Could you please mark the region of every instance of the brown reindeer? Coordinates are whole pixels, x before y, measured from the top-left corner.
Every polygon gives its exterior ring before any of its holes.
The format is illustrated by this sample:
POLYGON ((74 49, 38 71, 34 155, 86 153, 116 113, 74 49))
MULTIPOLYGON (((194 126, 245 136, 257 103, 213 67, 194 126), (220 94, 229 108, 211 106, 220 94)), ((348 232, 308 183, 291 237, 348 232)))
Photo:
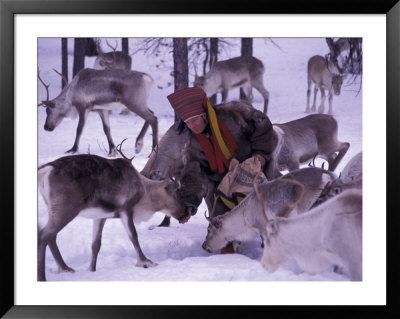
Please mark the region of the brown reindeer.
POLYGON ((156 211, 162 211, 184 223, 190 218, 192 210, 183 204, 177 193, 179 185, 177 182, 159 181, 153 181, 141 175, 133 166, 130 159, 127 159, 121 152, 123 159, 108 159, 93 155, 84 154, 64 157, 40 166, 38 170, 38 187, 48 208, 48 223, 38 234, 38 281, 46 281, 45 270, 45 253, 48 245, 61 271, 75 271, 68 266, 63 259, 56 242, 57 234, 70 222, 77 216, 85 217, 93 219, 93 231, 92 256, 89 271, 95 271, 98 254, 100 250, 102 231, 107 218, 120 218, 136 251, 138 260, 136 266, 145 268, 157 266, 156 264, 147 258, 143 253, 140 247, 136 230, 134 224, 150 219, 156 211))
POLYGON ((328 114, 332 115, 332 106, 333 94, 340 95, 341 87, 344 79, 346 75, 340 73, 333 63, 320 55, 315 55, 309 59, 307 69, 307 81, 308 85, 307 92, 307 106, 305 112, 310 113, 310 104, 311 86, 314 82, 314 97, 313 104, 311 108, 312 113, 316 111, 316 97, 319 89, 321 93, 321 103, 318 109, 319 114, 324 112, 324 105, 326 97, 325 94, 325 89, 328 90, 329 109, 328 114))

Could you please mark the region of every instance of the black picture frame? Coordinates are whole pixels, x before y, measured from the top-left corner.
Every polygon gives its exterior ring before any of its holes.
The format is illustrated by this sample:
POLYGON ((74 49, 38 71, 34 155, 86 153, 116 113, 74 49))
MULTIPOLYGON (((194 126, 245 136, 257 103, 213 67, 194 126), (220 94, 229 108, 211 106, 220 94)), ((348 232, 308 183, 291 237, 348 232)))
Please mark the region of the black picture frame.
MULTIPOLYGON (((399 20, 400 14, 400 4, 398 0, 382 1, 373 0, 299 1, 293 0, 273 3, 252 1, 246 1, 246 9, 239 3, 230 3, 228 8, 224 2, 206 0, 201 2, 184 1, 140 0, 135 1, 119 0, 84 1, 66 0, 40 1, 0 0, 1 41, 0 56, 0 139, 2 154, 0 158, 0 180, 3 186, 2 195, 2 228, 0 232, 1 240, 1 289, 2 293, 0 313, 4 318, 141 318, 188 317, 193 318, 237 316, 262 315, 268 316, 272 315, 304 317, 315 317, 319 316, 341 318, 368 316, 375 318, 392 318, 400 316, 398 303, 399 263, 396 259, 396 243, 400 242, 397 230, 399 206, 395 198, 395 185, 398 176, 399 150, 397 138, 400 130, 399 113, 400 105, 399 100, 400 90, 399 86, 400 28, 399 20), (16 14, 40 14, 46 14, 170 14, 222 14, 226 13, 237 14, 366 14, 385 14, 387 19, 387 140, 386 167, 387 185, 387 306, 275 306, 266 308, 266 306, 104 306, 18 306, 14 304, 14 186, 15 162, 14 149, 14 20, 16 14)), ((384 100, 381 105, 376 106, 377 113, 383 106, 384 100)), ((377 162, 381 157, 377 153, 377 162)))

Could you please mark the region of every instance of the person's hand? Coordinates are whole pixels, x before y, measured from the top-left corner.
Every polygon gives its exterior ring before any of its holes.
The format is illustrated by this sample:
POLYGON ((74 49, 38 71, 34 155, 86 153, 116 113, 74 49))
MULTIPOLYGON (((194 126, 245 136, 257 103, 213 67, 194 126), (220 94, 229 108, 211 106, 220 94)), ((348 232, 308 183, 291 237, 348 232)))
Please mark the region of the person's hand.
POLYGON ((261 165, 261 167, 263 167, 266 161, 264 157, 262 155, 258 154, 256 154, 255 157, 257 158, 261 165))

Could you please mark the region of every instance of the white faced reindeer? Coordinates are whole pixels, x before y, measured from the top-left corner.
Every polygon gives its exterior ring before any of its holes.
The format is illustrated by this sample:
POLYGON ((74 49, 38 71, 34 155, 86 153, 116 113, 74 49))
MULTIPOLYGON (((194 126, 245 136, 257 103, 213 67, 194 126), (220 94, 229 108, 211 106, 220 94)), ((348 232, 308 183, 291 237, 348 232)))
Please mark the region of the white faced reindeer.
POLYGON ((320 206, 311 210, 305 214, 291 218, 284 218, 278 217, 268 222, 263 236, 264 240, 264 250, 261 262, 263 267, 271 272, 275 271, 282 263, 292 258, 296 260, 299 266, 307 273, 314 274, 324 270, 333 265, 338 266, 347 270, 352 281, 362 281, 362 192, 358 190, 348 190, 324 203, 320 206))
POLYGON ((343 169, 338 178, 332 181, 327 183, 320 196, 313 206, 315 207, 326 201, 331 198, 338 195, 344 191, 350 189, 357 189, 362 190, 362 152, 359 152, 349 161, 343 169))
POLYGON ((183 205, 177 195, 178 183, 165 181, 154 181, 144 177, 133 166, 130 160, 121 153, 124 159, 108 159, 93 155, 84 154, 64 157, 38 167, 38 187, 48 208, 48 223, 38 234, 38 281, 46 281, 45 270, 45 257, 47 244, 48 245, 61 271, 75 271, 65 263, 57 246, 56 239, 58 232, 76 217, 81 216, 93 219, 93 231, 92 254, 89 270, 95 272, 97 259, 101 244, 102 231, 107 218, 120 218, 136 251, 138 260, 136 266, 145 268, 157 266, 154 262, 145 257, 140 247, 134 223, 148 220, 156 211, 163 211, 168 215, 178 219, 181 224, 185 222, 191 217, 191 210, 183 205))
POLYGON ((308 85, 307 92, 307 106, 305 112, 310 113, 310 102, 311 86, 314 82, 314 97, 313 104, 311 108, 312 113, 316 111, 316 97, 319 89, 321 93, 321 103, 318 109, 319 114, 324 112, 324 105, 326 97, 325 94, 325 89, 328 90, 329 109, 328 114, 332 115, 332 106, 333 94, 340 95, 341 87, 344 79, 346 75, 340 73, 334 64, 327 59, 319 55, 315 55, 309 59, 307 70, 307 81, 308 85))
POLYGON ((130 70, 132 65, 132 60, 131 56, 127 54, 122 51, 116 51, 116 46, 112 47, 106 40, 107 45, 113 50, 110 52, 103 52, 100 47, 100 43, 98 40, 97 45, 97 49, 98 55, 94 62, 93 69, 108 69, 110 68, 115 69, 119 69, 130 70))
POLYGON ((334 171, 347 151, 350 146, 349 142, 341 142, 337 139, 338 133, 338 126, 337 122, 332 116, 324 114, 313 114, 296 120, 280 124, 273 124, 275 132, 282 137, 283 143, 279 152, 278 160, 279 170, 287 169, 290 171, 299 168, 301 163, 307 162, 318 156, 328 161, 330 171, 334 171))
MULTIPOLYGON (((47 93, 47 100, 41 103, 46 109, 47 116, 44 129, 48 131, 53 131, 64 117, 72 116, 78 113, 79 117, 75 140, 72 148, 66 152, 74 153, 78 151, 80 137, 89 111, 97 111, 102 121, 103 129, 108 141, 109 147, 109 156, 116 156, 115 145, 111 137, 109 119, 109 104, 113 102, 119 102, 145 120, 145 122, 137 138, 135 146, 136 153, 140 152, 143 146, 143 138, 150 124, 152 131, 153 148, 158 144, 158 123, 157 118, 147 106, 147 102, 150 90, 154 82, 151 76, 145 73, 135 71, 111 69, 99 70, 86 68, 78 72, 69 85, 65 86, 61 92, 56 98, 49 100, 48 86, 46 87, 47 93)), ((39 76, 39 80, 44 83, 39 76)))
POLYGON ((277 216, 288 217, 288 215, 302 214, 308 210, 319 196, 324 186, 328 182, 333 180, 336 176, 334 173, 317 167, 308 167, 300 169, 294 171, 268 182, 263 183, 257 187, 257 183, 255 183, 255 191, 249 194, 236 206, 230 211, 222 215, 209 218, 209 224, 206 238, 202 246, 207 252, 214 252, 226 246, 229 242, 236 241, 244 241, 251 240, 264 233, 268 220, 277 216))
POLYGON ((248 56, 242 56, 222 61, 215 62, 204 76, 197 76, 197 71, 193 85, 200 87, 205 91, 208 97, 209 97, 219 92, 222 94, 222 103, 226 103, 227 99, 228 93, 232 88, 241 87, 245 94, 248 101, 252 100, 251 88, 254 88, 260 92, 264 99, 264 113, 267 114, 269 98, 269 93, 265 88, 263 84, 264 66, 260 60, 254 57, 248 56))

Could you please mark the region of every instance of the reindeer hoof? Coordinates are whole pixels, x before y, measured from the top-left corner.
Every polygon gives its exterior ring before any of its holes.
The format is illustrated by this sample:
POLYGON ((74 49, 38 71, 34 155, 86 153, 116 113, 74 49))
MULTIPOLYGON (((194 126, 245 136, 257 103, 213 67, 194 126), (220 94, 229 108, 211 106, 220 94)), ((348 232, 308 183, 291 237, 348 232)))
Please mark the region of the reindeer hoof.
POLYGON ((75 270, 74 269, 67 266, 68 267, 63 268, 59 268, 58 271, 58 273, 67 272, 75 273, 75 270))
POLYGON ((157 266, 158 264, 151 261, 152 260, 147 259, 143 261, 138 261, 136 265, 138 267, 148 268, 157 266))
POLYGON ((66 153, 72 153, 73 154, 77 152, 77 149, 75 148, 71 148, 71 149, 65 152, 66 153))
POLYGON ((135 152, 138 153, 142 150, 143 146, 143 142, 142 141, 138 141, 135 146, 135 152))
POLYGON ((123 115, 129 115, 130 113, 129 109, 126 108, 124 109, 118 114, 123 115))
POLYGON ((117 156, 117 152, 115 148, 111 150, 108 155, 110 157, 116 157, 117 156))
POLYGON ((242 253, 243 251, 244 243, 239 241, 233 241, 232 246, 233 244, 233 248, 235 252, 236 253, 242 253))

